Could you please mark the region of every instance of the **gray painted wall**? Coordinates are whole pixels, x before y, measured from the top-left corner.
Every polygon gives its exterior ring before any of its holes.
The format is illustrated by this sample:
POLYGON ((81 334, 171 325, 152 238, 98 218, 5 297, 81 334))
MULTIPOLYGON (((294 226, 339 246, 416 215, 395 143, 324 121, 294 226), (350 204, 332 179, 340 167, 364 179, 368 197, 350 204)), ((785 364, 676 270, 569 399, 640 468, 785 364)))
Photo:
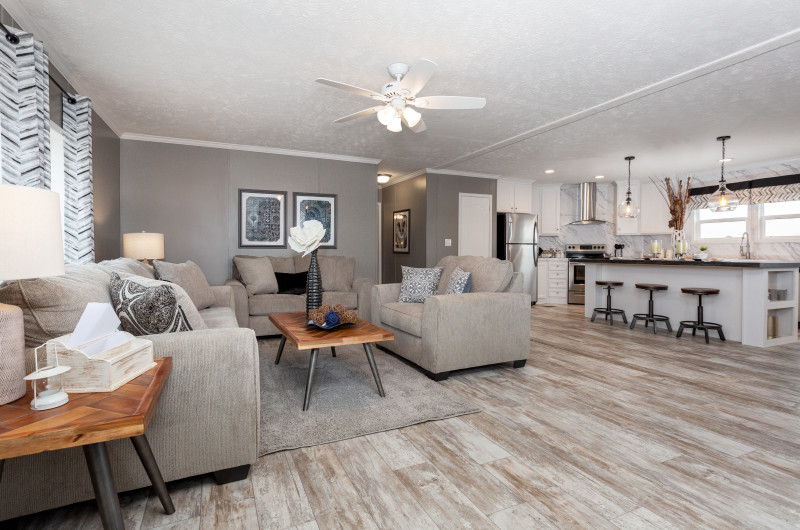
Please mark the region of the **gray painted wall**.
POLYGON ((237 254, 295 256, 293 250, 238 249, 238 192, 239 188, 286 191, 290 200, 287 216, 288 227, 293 225, 292 192, 333 193, 338 195, 337 250, 321 250, 320 254, 352 256, 356 258, 356 275, 377 279, 377 241, 378 235, 376 165, 242 151, 128 140, 123 140, 121 156, 121 227, 123 233, 142 230, 165 233, 165 260, 179 262, 191 259, 202 267, 210 283, 218 285, 230 277, 232 257, 237 254))
POLYGON ((381 252, 382 260, 382 283, 396 283, 401 281, 402 275, 401 266, 426 267, 427 191, 426 175, 422 175, 382 189, 381 197, 382 205, 382 248, 381 252), (410 252, 406 254, 397 254, 393 253, 392 221, 393 211, 410 209, 410 252))
MULTIPOLYGON (((95 254, 96 262, 121 256, 120 205, 120 139, 97 113, 92 114, 94 203, 95 227, 95 254)), ((60 127, 62 124, 62 93, 51 78, 50 83, 50 119, 60 127)), ((66 90, 76 93, 73 87, 51 62, 48 73, 66 90)), ((20 28, 20 26, 4 8, 0 5, 0 22, 11 27, 20 28)), ((45 42, 45 51, 50 50, 49 46, 45 42)))

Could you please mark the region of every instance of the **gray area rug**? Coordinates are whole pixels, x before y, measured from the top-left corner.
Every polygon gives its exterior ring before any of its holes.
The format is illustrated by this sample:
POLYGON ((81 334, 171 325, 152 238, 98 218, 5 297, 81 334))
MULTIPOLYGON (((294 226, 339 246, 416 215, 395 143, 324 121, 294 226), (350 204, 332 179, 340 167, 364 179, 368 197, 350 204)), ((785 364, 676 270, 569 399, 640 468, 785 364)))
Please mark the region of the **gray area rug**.
POLYGON ((263 455, 283 450, 318 445, 398 428, 428 421, 443 419, 480 411, 473 404, 457 396, 442 385, 431 380, 416 369, 393 356, 373 347, 374 354, 386 396, 380 397, 362 346, 336 347, 337 357, 333 359, 329 348, 322 349, 318 357, 309 410, 303 413, 302 408, 310 351, 299 352, 288 342, 278 366, 274 362, 280 339, 261 339, 259 343, 261 375, 261 437, 259 455, 263 455))

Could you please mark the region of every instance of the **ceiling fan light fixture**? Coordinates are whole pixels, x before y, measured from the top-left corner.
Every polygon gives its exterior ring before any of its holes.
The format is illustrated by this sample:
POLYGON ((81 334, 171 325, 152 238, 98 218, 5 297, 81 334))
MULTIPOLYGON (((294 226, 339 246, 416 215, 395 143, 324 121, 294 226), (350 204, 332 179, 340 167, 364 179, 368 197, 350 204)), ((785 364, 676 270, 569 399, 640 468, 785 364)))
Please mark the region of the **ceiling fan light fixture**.
POLYGON ((395 116, 395 109, 389 105, 386 105, 384 108, 377 112, 377 116, 380 123, 385 126, 389 126, 390 120, 395 116))
POLYGON ((708 206, 712 212, 726 212, 735 210, 739 204, 739 200, 735 192, 727 188, 727 184, 724 178, 724 169, 725 161, 731 160, 725 157, 725 143, 731 136, 721 136, 716 139, 722 142, 722 156, 720 160, 721 164, 721 176, 718 189, 709 197, 708 206))
POLYGON ((409 127, 415 127, 419 122, 421 118, 421 114, 414 109, 410 107, 406 107, 403 111, 403 115, 409 127))
POLYGON ((400 132, 402 129, 402 125, 401 118, 396 115, 388 122, 387 129, 392 132, 400 132))

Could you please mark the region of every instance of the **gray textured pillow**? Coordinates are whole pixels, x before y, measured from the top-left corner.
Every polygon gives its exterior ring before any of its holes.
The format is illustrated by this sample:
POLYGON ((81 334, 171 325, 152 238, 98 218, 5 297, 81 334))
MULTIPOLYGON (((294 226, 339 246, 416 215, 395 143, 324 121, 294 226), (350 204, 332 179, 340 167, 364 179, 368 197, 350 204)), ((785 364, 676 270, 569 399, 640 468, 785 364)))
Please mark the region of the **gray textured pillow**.
POLYGON ((456 267, 456 269, 452 272, 447 284, 445 294, 461 294, 470 292, 471 284, 471 273, 465 271, 460 267, 456 267))
POLYGON ((124 330, 136 336, 188 331, 192 330, 177 299, 174 287, 165 282, 161 282, 157 285, 146 286, 139 282, 137 278, 121 279, 118 273, 112 271, 110 282, 110 294, 113 306, 120 320, 124 330))
POLYGON ((247 258, 236 256, 233 259, 243 283, 244 283, 249 297, 258 294, 273 294, 278 292, 278 283, 269 257, 253 258, 247 258))
POLYGON ((183 288, 189 296, 197 309, 204 309, 213 305, 215 301, 215 297, 207 280, 202 270, 197 264, 190 260, 181 264, 177 264, 157 260, 153 262, 155 278, 164 281, 176 284, 183 288))
POLYGON ((425 298, 436 294, 440 278, 442 274, 443 268, 415 268, 402 266, 402 278, 401 289, 398 302, 405 303, 423 303, 425 298))
POLYGON ((146 278, 131 274, 119 273, 118 276, 123 280, 132 280, 146 288, 162 286, 170 287, 174 291, 177 302, 186 318, 187 321, 192 330, 208 329, 205 322, 189 296, 186 292, 180 285, 154 279, 146 278))

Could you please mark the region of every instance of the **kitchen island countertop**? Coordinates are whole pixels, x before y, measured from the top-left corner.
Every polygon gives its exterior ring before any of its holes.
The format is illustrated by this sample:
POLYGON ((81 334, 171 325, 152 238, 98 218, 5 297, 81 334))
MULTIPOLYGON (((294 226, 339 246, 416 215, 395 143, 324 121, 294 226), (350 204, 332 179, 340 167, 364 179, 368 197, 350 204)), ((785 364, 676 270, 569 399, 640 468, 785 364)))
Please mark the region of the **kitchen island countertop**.
POLYGON ((666 266, 713 267, 754 268, 764 269, 779 268, 800 268, 800 262, 794 261, 768 260, 724 259, 703 261, 693 260, 642 259, 628 258, 606 258, 602 259, 582 258, 571 258, 570 261, 583 263, 631 265, 666 266))

